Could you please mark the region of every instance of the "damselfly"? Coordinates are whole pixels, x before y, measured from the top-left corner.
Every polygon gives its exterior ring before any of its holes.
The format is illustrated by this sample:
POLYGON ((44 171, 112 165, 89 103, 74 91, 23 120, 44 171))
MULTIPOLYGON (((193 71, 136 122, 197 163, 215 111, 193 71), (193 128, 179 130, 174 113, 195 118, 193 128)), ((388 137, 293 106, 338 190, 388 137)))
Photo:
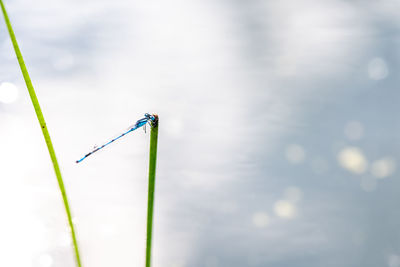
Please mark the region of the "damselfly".
POLYGON ((100 146, 95 146, 92 151, 91 151, 84 156, 80 159, 75 162, 79 163, 89 156, 115 141, 129 133, 143 126, 145 127, 148 122, 151 126, 153 123, 157 123, 157 117, 148 113, 146 113, 142 119, 138 120, 135 124, 131 126, 125 131, 116 137, 112 139, 104 144, 100 146))

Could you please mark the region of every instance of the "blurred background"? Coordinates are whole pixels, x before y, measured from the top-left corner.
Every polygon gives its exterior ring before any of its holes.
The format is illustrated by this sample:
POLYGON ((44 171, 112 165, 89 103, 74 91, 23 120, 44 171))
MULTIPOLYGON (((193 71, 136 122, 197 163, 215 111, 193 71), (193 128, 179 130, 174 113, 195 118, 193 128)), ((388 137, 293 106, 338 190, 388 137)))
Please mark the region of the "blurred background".
MULTIPOLYGON (((74 218, 84 266, 144 266, 149 134, 140 129, 78 164, 74 163, 96 144, 100 144, 143 117, 145 112, 158 113, 160 117, 159 149, 155 203, 153 261, 155 267, 294 266, 301 267, 400 266, 400 239, 399 180, 400 141, 398 72, 400 67, 400 2, 395 0, 251 1, 202 0, 186 1, 68 0, 4 0, 43 111, 61 167, 74 218)), ((0 18, 0 266, 69 267, 75 266, 66 216, 51 162, 2 17, 0 18)))

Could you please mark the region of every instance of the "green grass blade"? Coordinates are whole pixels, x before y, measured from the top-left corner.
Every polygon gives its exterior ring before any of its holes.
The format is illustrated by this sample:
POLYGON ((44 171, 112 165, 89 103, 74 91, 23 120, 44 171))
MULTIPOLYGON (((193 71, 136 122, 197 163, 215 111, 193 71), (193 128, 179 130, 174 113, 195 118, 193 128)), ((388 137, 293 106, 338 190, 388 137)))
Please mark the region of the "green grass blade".
POLYGON ((151 267, 151 258, 152 236, 153 210, 154 202, 155 179, 156 171, 157 148, 158 138, 158 116, 154 115, 156 118, 156 122, 152 123, 150 135, 150 145, 149 168, 149 174, 148 197, 147 220, 147 225, 146 248, 146 267, 151 267))
POLYGON ((65 208, 67 215, 72 237, 75 253, 77 266, 81 267, 81 264, 76 236, 72 220, 71 212, 69 206, 66 192, 57 160, 55 153, 48 130, 37 98, 30 78, 26 67, 20 50, 13 30, 8 16, 4 5, 2 0, 0 0, 0 3, 7 27, 17 58, 22 73, 34 108, 39 122, 41 127, 42 131, 51 159, 57 179, 58 183, 62 196, 65 208))

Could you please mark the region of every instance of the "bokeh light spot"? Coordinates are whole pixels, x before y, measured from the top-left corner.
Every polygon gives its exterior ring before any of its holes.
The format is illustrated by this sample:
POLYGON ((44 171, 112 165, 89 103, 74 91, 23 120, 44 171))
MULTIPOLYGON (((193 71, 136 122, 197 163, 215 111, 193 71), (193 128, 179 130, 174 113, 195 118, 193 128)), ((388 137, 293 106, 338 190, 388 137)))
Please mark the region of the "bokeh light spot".
POLYGON ((396 164, 394 159, 392 158, 384 158, 373 162, 371 166, 371 174, 377 178, 385 178, 391 175, 395 172, 396 168, 396 164))
POLYGON ((274 206, 274 211, 276 215, 282 218, 289 218, 287 219, 293 218, 296 214, 296 209, 294 205, 288 201, 284 200, 280 200, 276 202, 274 206))
POLYGON ((361 174, 365 172, 367 168, 368 164, 366 159, 364 155, 360 149, 356 147, 346 147, 339 152, 338 157, 338 161, 340 165, 340 166, 349 171, 356 174, 361 174))
POLYGON ((349 140, 359 140, 363 137, 364 133, 364 128, 362 124, 360 122, 356 121, 351 121, 347 123, 345 127, 344 132, 346 136, 349 140))
POLYGON ((18 88, 13 84, 8 82, 4 82, 0 84, 0 102, 8 104, 9 103, 11 103, 17 100, 18 96, 18 88))
POLYGON ((285 199, 291 202, 295 203, 301 200, 303 195, 303 193, 299 188, 295 187, 289 187, 285 189, 284 195, 285 199))
POLYGON ((303 147, 297 144, 290 144, 286 149, 286 157, 289 162, 293 164, 297 164, 302 163, 305 159, 305 151, 303 147))
POLYGON ((257 212, 253 214, 252 220, 253 224, 257 227, 262 228, 267 226, 269 222, 269 216, 264 212, 257 212))
POLYGON ((391 267, 400 267, 400 256, 398 255, 393 254, 388 257, 388 266, 391 267))
POLYGON ((388 75, 389 71, 386 62, 381 58, 378 57, 371 60, 368 65, 368 73, 369 77, 373 80, 380 80, 385 79, 388 75))

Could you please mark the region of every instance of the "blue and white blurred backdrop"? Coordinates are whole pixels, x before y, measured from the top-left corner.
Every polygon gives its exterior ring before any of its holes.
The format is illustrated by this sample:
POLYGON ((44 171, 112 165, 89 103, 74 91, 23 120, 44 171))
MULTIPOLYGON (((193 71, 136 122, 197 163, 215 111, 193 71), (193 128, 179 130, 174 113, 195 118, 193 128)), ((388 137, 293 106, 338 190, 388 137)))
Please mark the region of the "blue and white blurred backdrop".
MULTIPOLYGON (((245 266, 348 267, 400 267, 400 193, 400 178, 398 168, 400 157, 399 88, 400 54, 400 2, 396 0, 364 1, 328 0, 324 1, 202 0, 186 1, 68 0, 4 0, 46 119, 61 167, 72 208, 84 265, 90 267, 123 267, 144 265, 149 132, 137 131, 78 165, 74 162, 96 143, 100 143, 149 112, 160 114, 159 152, 156 191, 153 258, 155 267, 241 267, 245 266)), ((2 18, 0 36, 0 265, 11 267, 74 267, 73 253, 64 209, 46 147, 2 18)))

